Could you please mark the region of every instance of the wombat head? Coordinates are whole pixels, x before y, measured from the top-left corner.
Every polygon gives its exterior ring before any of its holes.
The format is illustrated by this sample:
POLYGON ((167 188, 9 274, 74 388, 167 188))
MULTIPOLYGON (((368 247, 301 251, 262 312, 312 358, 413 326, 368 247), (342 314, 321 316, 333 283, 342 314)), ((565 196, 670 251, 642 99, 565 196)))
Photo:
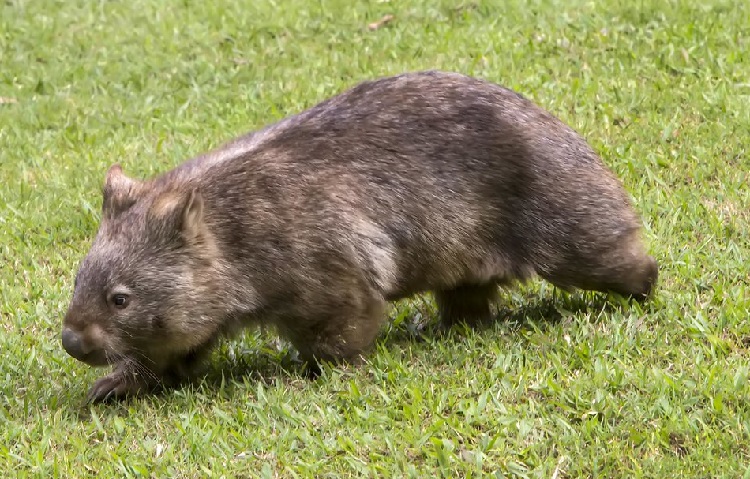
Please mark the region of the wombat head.
POLYGON ((221 302, 210 295, 215 256, 212 238, 204 220, 204 205, 200 193, 188 185, 164 189, 154 182, 143 183, 126 177, 118 165, 114 165, 108 171, 103 193, 102 220, 95 239, 76 276, 73 296, 64 320, 62 339, 63 348, 72 356, 91 365, 99 366, 134 358, 155 371, 164 366, 172 357, 188 353, 210 339, 216 328, 208 320, 212 306, 221 302))

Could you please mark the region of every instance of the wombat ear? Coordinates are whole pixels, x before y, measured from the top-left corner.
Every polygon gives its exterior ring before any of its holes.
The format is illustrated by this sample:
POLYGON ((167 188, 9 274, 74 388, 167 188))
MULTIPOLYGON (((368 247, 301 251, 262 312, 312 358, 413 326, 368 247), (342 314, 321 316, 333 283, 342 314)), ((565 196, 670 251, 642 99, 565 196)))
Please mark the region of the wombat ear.
POLYGON ((120 214, 125 211, 136 202, 139 191, 140 191, 141 183, 126 176, 123 172, 120 164, 113 164, 107 172, 103 192, 103 213, 105 217, 112 218, 120 214))
POLYGON ((161 193, 152 204, 149 209, 149 214, 154 221, 148 222, 162 234, 167 230, 170 237, 179 237, 180 241, 193 246, 206 241, 204 214, 204 200, 198 188, 182 188, 169 190, 161 193))
POLYGON ((189 193, 182 212, 182 234, 189 240, 196 240, 200 239, 204 227, 203 216, 203 209, 204 205, 202 196, 198 189, 192 189, 189 193))

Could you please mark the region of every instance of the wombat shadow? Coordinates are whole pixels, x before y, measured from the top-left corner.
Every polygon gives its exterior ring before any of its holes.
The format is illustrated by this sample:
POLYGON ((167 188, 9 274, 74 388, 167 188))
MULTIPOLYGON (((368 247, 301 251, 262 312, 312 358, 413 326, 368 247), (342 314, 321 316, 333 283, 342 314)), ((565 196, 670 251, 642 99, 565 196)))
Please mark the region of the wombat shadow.
MULTIPOLYGON (((468 329, 485 334, 518 334, 529 329, 534 329, 542 332, 563 322, 586 316, 591 323, 613 314, 622 314, 630 309, 637 300, 618 295, 587 291, 578 291, 571 293, 555 289, 552 293, 508 293, 502 296, 496 307, 495 313, 490 320, 469 325, 465 324, 456 325, 448 330, 444 329, 436 319, 437 311, 429 305, 416 308, 409 323, 399 327, 388 327, 386 343, 400 344, 438 338, 458 342, 468 329)), ((648 310, 650 302, 641 304, 641 308, 648 310)), ((407 307, 415 308, 413 304, 407 307)))
MULTIPOLYGON (((569 293, 555 289, 552 293, 534 293, 504 292, 497 304, 496 313, 492 320, 473 325, 459 324, 447 330, 441 327, 434 302, 428 293, 392 304, 387 323, 376 342, 385 347, 439 340, 460 343, 468 328, 483 334, 520 334, 528 328, 543 332, 564 322, 587 316, 589 321, 594 322, 616 313, 621 314, 629 309, 634 301, 617 295, 581 291, 569 293)), ((224 341, 207 362, 199 374, 173 389, 161 389, 154 392, 152 398, 174 393, 181 395, 189 391, 220 397, 231 398, 239 390, 247 391, 248 385, 260 383, 270 386, 280 382, 303 388, 319 376, 310 373, 292 346, 278 338, 273 331, 259 333, 259 347, 249 347, 242 338, 224 341)), ((82 420, 88 415, 88 407, 80 411, 82 420)), ((645 310, 650 309, 649 302, 641 306, 645 310)), ((138 399, 129 397, 122 404, 138 399)))
MULTIPOLYGON (((497 334, 498 322, 501 328, 500 334, 518 334, 526 329, 545 330, 567 320, 588 316, 589 321, 594 322, 616 313, 621 314, 630 308, 634 300, 617 295, 581 291, 569 293, 555 289, 551 294, 532 293, 524 294, 507 293, 501 297, 493 320, 471 325, 459 324, 446 331, 440 324, 434 302, 428 294, 392 304, 389 320, 377 340, 378 345, 384 346, 423 342, 434 339, 459 343, 467 327, 484 334, 497 334)), ((298 358, 296 352, 291 346, 279 347, 279 342, 268 335, 261 350, 247 350, 228 359, 226 354, 221 354, 221 360, 214 358, 197 382, 204 385, 224 389, 238 383, 258 381, 269 383, 281 378, 292 380, 309 380, 315 378, 298 358), (277 346, 272 347, 268 344, 269 340, 277 346)))

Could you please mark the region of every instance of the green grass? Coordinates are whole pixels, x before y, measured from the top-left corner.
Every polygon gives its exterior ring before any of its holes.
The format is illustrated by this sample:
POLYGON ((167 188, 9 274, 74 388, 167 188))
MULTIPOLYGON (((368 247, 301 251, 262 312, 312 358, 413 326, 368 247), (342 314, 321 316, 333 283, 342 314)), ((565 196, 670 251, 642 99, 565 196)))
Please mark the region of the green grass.
POLYGON ((477 477, 483 475, 530 477, 750 477, 749 357, 750 165, 750 9, 739 1, 510 0, 497 2, 293 0, 156 1, 8 0, 0 4, 0 190, 0 465, 4 477, 321 477, 362 476, 477 477), (511 86, 544 106, 583 133, 625 184, 645 222, 647 240, 662 269, 655 300, 640 307, 592 293, 562 294, 541 281, 503 293, 500 322, 484 330, 458 331, 442 339, 432 333, 434 309, 429 299, 397 304, 367 366, 326 370, 319 381, 306 381, 271 334, 252 331, 216 350, 208 377, 197 385, 120 404, 86 406, 84 394, 101 373, 69 358, 59 345, 59 332, 77 267, 97 227, 104 173, 109 164, 120 161, 130 175, 150 176, 240 134, 298 111, 364 79, 426 67, 458 71, 511 86), (366 26, 389 13, 394 22, 372 32, 366 26))

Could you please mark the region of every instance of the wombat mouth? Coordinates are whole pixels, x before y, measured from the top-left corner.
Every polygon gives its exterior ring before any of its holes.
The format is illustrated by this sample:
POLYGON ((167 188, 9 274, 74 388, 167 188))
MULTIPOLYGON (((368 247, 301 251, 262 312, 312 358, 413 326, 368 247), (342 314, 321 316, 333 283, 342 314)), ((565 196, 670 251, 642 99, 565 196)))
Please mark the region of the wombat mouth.
POLYGON ((76 359, 90 366, 95 367, 102 367, 107 366, 112 364, 113 362, 108 359, 110 355, 103 349, 102 349, 92 351, 81 357, 76 357, 76 359))

